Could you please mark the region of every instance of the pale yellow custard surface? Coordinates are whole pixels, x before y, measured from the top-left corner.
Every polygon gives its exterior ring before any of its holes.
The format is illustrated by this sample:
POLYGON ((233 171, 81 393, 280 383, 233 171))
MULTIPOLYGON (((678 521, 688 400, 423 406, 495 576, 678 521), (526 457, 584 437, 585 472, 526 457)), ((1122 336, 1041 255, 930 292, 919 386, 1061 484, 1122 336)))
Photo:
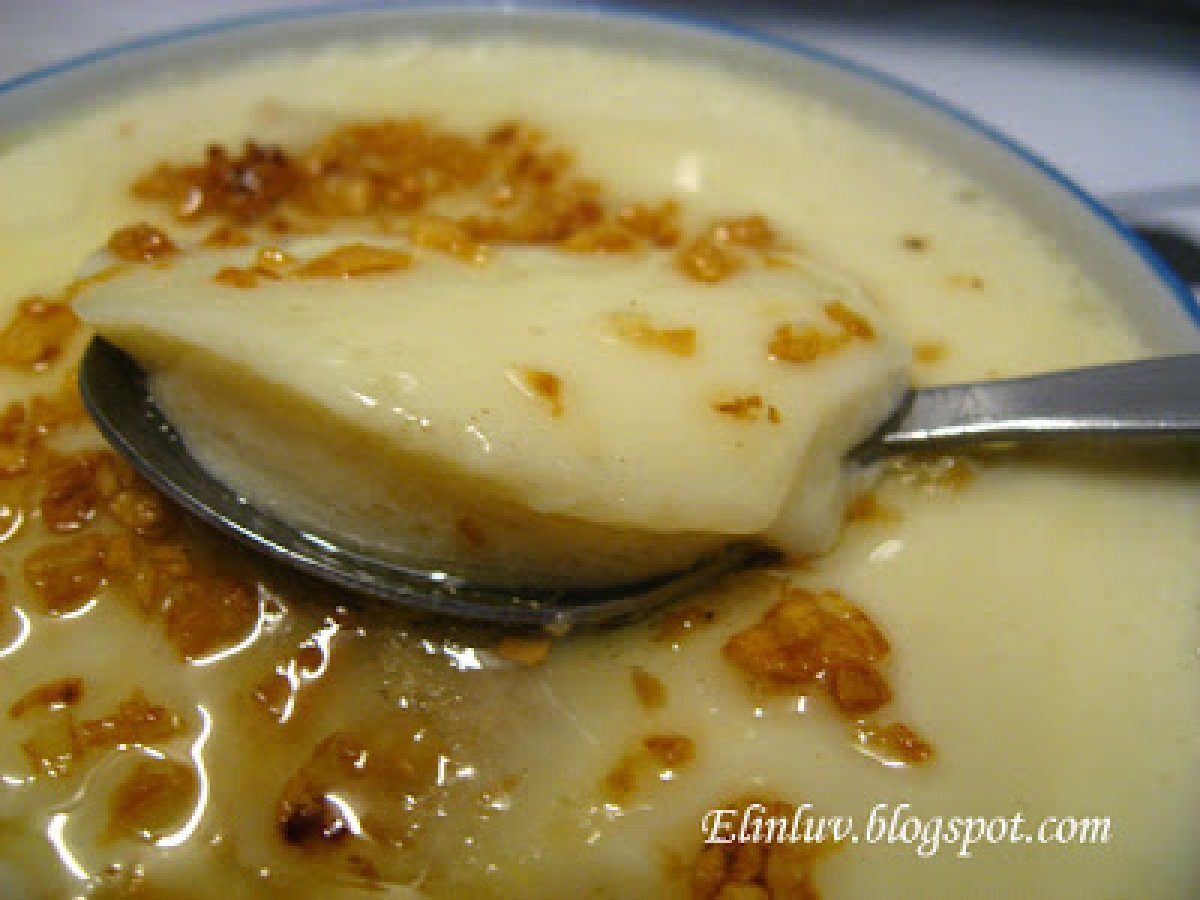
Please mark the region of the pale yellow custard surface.
POLYGON ((141 361, 169 418, 201 461, 251 500, 309 528, 402 556, 439 560, 439 566, 518 584, 622 583, 682 567, 723 541, 760 540, 795 555, 828 549, 837 534, 858 473, 843 459, 890 415, 908 384, 909 349, 896 340, 862 291, 795 254, 780 252, 711 284, 687 277, 669 249, 611 253, 502 245, 469 262, 404 241, 340 237, 289 241, 279 246, 280 274, 247 288, 229 284, 221 275, 256 265, 256 249, 190 250, 163 264, 126 266, 78 293, 72 306, 87 323, 141 361), (326 275, 323 267, 350 254, 378 255, 386 271, 326 275))
MULTIPOLYGON (((1187 460, 1016 456, 900 463, 870 499, 856 504, 838 546, 793 568, 749 573, 637 625, 554 638, 489 633, 379 609, 264 566, 180 519, 104 454, 61 388, 86 333, 56 308, 27 304, 0 339, 4 398, 25 403, 3 420, 4 592, 0 618, 0 890, 20 896, 311 897, 718 897, 1194 897, 1200 885, 1194 853, 1200 773, 1197 468, 1187 460), (1098 846, 976 845, 970 858, 866 840, 867 817, 877 803, 923 816, 1109 817, 1110 841, 1098 846), (835 846, 701 852, 704 813, 756 799, 853 818, 864 839, 835 846)), ((220 219, 180 222, 163 202, 134 198, 129 187, 161 161, 196 162, 208 143, 276 142, 300 152, 346 121, 427 116, 446 132, 477 136, 513 119, 536 124, 614 198, 678 201, 685 233, 727 216, 761 215, 782 239, 863 287, 914 352, 919 383, 1011 375, 1150 353, 1097 288, 1014 211, 935 160, 793 90, 781 92, 740 75, 616 53, 502 44, 443 47, 403 44, 270 59, 147 92, 5 140, 0 159, 0 293, 13 310, 31 295, 61 299, 81 260, 130 222, 150 221, 181 244, 205 239, 220 219)), ((245 227, 256 249, 282 240, 261 220, 245 227)), ((402 217, 351 225, 395 231, 402 217)))

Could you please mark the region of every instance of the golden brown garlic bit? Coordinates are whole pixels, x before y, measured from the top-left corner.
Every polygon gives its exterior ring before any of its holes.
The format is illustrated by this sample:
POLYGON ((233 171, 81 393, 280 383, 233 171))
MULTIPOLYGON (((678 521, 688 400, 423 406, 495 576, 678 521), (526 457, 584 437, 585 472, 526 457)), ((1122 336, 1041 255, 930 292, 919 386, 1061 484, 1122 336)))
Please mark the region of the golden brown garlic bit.
POLYGON ((853 339, 872 340, 875 336, 875 329, 867 319, 840 301, 825 304, 823 311, 827 318, 838 327, 838 331, 831 335, 811 325, 796 326, 789 323, 777 326, 768 344, 768 359, 791 363, 809 363, 823 356, 833 354, 849 344, 853 339))
POLYGON ((667 687, 661 679, 642 668, 634 666, 630 673, 635 694, 641 706, 648 711, 660 709, 667 704, 667 687))
MULTIPOLYGON (((644 248, 675 248, 681 241, 680 209, 676 200, 624 201, 610 196, 602 185, 577 175, 573 154, 551 144, 541 130, 519 121, 505 122, 476 137, 443 130, 420 118, 356 123, 338 127, 307 148, 294 152, 249 142, 240 154, 214 145, 200 164, 163 163, 133 183, 135 197, 168 203, 178 217, 185 220, 216 216, 236 225, 258 225, 278 233, 310 229, 329 219, 360 218, 389 229, 392 217, 409 218, 409 235, 415 244, 441 250, 471 263, 483 260, 488 244, 536 244, 580 252, 632 253, 644 248), (441 207, 451 198, 460 214, 450 217, 441 207), (473 201, 463 212, 462 198, 473 201)), ((772 250, 780 246, 763 216, 721 219, 707 227, 678 255, 679 270, 700 281, 718 281, 748 263, 755 252, 765 264, 775 264, 772 250)), ((234 275, 225 275, 223 282, 235 283, 234 275)))
MULTIPOLYGON (((878 666, 890 650, 887 639, 866 613, 835 590, 815 592, 799 587, 787 587, 781 599, 767 611, 761 622, 735 634, 723 645, 724 658, 747 675, 754 684, 776 692, 819 683, 842 714, 857 718, 877 711, 890 701, 892 693, 878 666)), ((921 741, 909 728, 913 741, 921 741)), ((887 726, 892 729, 908 726, 887 726)))
POLYGON ((537 635, 533 636, 505 635, 499 641, 496 647, 496 652, 502 659, 529 667, 540 665, 548 658, 552 642, 550 637, 537 635))
POLYGON ((213 281, 219 284, 244 290, 256 287, 259 282, 259 275, 250 268, 228 267, 223 267, 213 275, 213 281))
POLYGON ((515 369, 513 373, 522 389, 532 396, 540 398, 548 403, 551 415, 558 418, 563 413, 562 394, 562 384, 558 376, 548 371, 523 367, 515 369))
POLYGON ((488 537, 486 531, 479 522, 472 518, 464 515, 456 519, 455 526, 456 530, 466 543, 476 548, 486 546, 488 542, 488 537))
POLYGON ((483 244, 474 240, 465 227, 449 217, 425 213, 414 215, 409 223, 409 238, 414 245, 443 252, 463 261, 476 264, 485 262, 488 257, 488 248, 483 244))
POLYGON ((849 338, 857 338, 863 340, 872 340, 875 336, 875 329, 865 317, 848 307, 841 300, 824 305, 823 310, 826 316, 841 328, 842 333, 849 338))
POLYGON ((116 711, 98 719, 81 722, 77 727, 80 744, 84 747, 108 747, 120 744, 132 744, 149 745, 168 740, 182 729, 182 720, 163 705, 149 701, 140 689, 135 689, 129 698, 119 703, 116 711))
POLYGON ((933 340, 918 341, 913 348, 913 355, 916 362, 921 364, 930 365, 942 362, 948 354, 949 349, 945 341, 933 340))
POLYGON ((56 711, 76 705, 83 696, 83 679, 76 677, 65 677, 52 680, 29 690, 10 706, 8 714, 11 718, 18 718, 33 710, 43 710, 56 711))
POLYGON ((48 463, 43 481, 44 487, 39 507, 42 521, 49 530, 56 533, 76 532, 94 519, 101 501, 97 484, 98 468, 106 461, 107 455, 96 452, 61 458, 54 458, 48 463))
POLYGON ((22 477, 30 508, 47 532, 68 537, 45 543, 27 554, 23 566, 24 579, 45 613, 60 616, 83 608, 106 586, 120 586, 142 613, 162 620, 168 638, 184 658, 194 658, 239 641, 251 630, 259 614, 257 591, 251 580, 199 561, 175 536, 181 519, 178 510, 109 451, 81 451, 63 456, 45 447, 44 438, 81 417, 72 384, 69 398, 37 399, 27 408, 15 404, 0 419, 0 461, 6 462, 0 477, 22 477))
POLYGON ((761 395, 753 394, 752 395, 738 396, 726 401, 717 401, 712 403, 712 408, 717 412, 742 421, 756 421, 765 413, 766 421, 771 424, 778 424, 781 420, 781 415, 777 407, 773 405, 765 404, 761 395))
POLYGON ((782 598, 769 609, 761 622, 733 635, 722 648, 725 658, 757 682, 776 689, 818 683, 823 685, 841 711, 853 714, 872 712, 887 703, 891 695, 888 686, 875 666, 888 652, 889 646, 884 636, 863 611, 836 591, 813 592, 803 588, 792 587, 785 590, 782 598))
POLYGON ((812 326, 797 327, 791 324, 782 324, 776 328, 768 344, 768 357, 773 360, 791 363, 807 363, 836 350, 841 345, 834 339, 812 326))
POLYGON ((233 249, 248 246, 252 243, 251 237, 245 230, 229 224, 223 224, 210 231, 202 241, 202 246, 215 249, 233 249))
POLYGON ((649 736, 643 739, 643 747, 660 766, 673 769, 686 765, 695 758, 695 745, 693 740, 685 735, 675 734, 659 734, 649 736))
POLYGON ((23 569, 25 579, 46 614, 54 616, 68 615, 86 606, 108 582, 107 554, 108 542, 103 536, 87 534, 39 547, 25 557, 23 569))
POLYGON ((803 827, 795 829, 796 807, 787 802, 748 800, 714 806, 724 814, 718 842, 705 842, 691 866, 690 888, 693 900, 820 900, 812 870, 819 859, 839 846, 831 835, 811 836, 805 834, 803 827), (798 840, 793 842, 779 835, 790 836, 793 830, 799 831, 798 840), (741 832, 743 821, 750 825, 744 837, 741 832))
POLYGON ((892 723, 887 725, 875 725, 861 724, 855 727, 855 739, 863 752, 887 765, 918 765, 929 761, 933 755, 933 747, 908 726, 902 723, 892 723))
POLYGON ((233 156, 225 148, 215 144, 208 146, 203 164, 192 166, 173 166, 165 163, 134 181, 133 192, 137 198, 166 201, 177 217, 184 220, 199 219, 211 215, 221 215, 239 223, 250 223, 262 217, 284 198, 294 191, 299 180, 299 174, 290 158, 280 148, 247 142, 240 156, 233 156))
POLYGON ((165 635, 173 647, 185 659, 201 658, 219 648, 234 645, 248 633, 259 615, 259 603, 247 580, 220 574, 213 574, 208 577, 181 579, 174 585, 163 615, 165 635))
POLYGON ((618 337, 640 347, 658 350, 682 357, 691 357, 695 355, 697 342, 695 329, 690 327, 676 328, 662 328, 652 325, 648 317, 642 313, 623 311, 612 314, 610 318, 615 332, 618 337))
MULTIPOLYGON (((91 601, 106 584, 126 586, 144 613, 165 617, 169 608, 176 624, 167 630, 191 650, 228 639, 236 629, 243 636, 253 623, 253 616, 234 629, 224 613, 207 618, 202 640, 194 629, 178 628, 188 605, 207 605, 210 590, 180 590, 180 558, 189 552, 169 542, 179 518, 174 508, 109 451, 82 450, 67 454, 50 449, 49 438, 87 422, 77 390, 74 371, 68 370, 52 394, 34 396, 28 403, 12 402, 0 415, 0 479, 11 483, 21 502, 9 512, 28 527, 39 522, 48 534, 66 536, 43 544, 26 554, 22 568, 26 583, 47 614, 60 615, 76 611, 91 601), (199 592, 201 599, 188 599, 199 592)), ((45 358, 46 334, 25 328, 31 310, 24 307, 4 332, 12 343, 10 348, 22 360, 45 358)), ((53 314, 54 345, 65 345, 79 330, 79 322, 64 304, 48 303, 61 311, 53 314)), ((193 574, 202 584, 214 574, 206 568, 193 574)), ((215 599, 226 593, 216 584, 215 599)))
POLYGON ((146 758, 139 760, 116 788, 109 801, 108 818, 101 842, 130 838, 152 841, 164 832, 182 823, 194 805, 198 787, 198 781, 194 767, 168 759, 146 758))
POLYGON ((898 522, 902 517, 902 513, 896 508, 881 503, 873 492, 868 492, 858 496, 849 504, 846 514, 846 520, 853 522, 886 523, 898 522))
POLYGON ((11 368, 38 371, 42 371, 58 360, 79 325, 79 320, 67 304, 38 297, 30 297, 20 303, 15 316, 0 334, 0 364, 11 368))
POLYGON ((256 253, 253 270, 267 277, 278 278, 283 277, 287 270, 296 263, 295 259, 285 251, 277 247, 271 246, 264 246, 256 253))
POLYGON ((446 754, 424 717, 413 712, 396 712, 387 720, 358 731, 336 731, 317 745, 308 760, 285 784, 275 810, 279 836, 286 845, 309 851, 330 850, 357 836, 389 847, 409 843, 418 833, 430 799, 437 793, 440 762, 446 754), (363 803, 356 810, 346 808, 362 799, 363 803))
POLYGON ((686 735, 669 733, 651 735, 644 738, 637 749, 622 756, 601 782, 601 791, 608 801, 619 804, 627 802, 644 781, 653 778, 660 781, 672 779, 677 770, 690 764, 695 759, 695 743, 686 735))
POLYGON ((128 262, 148 262, 164 260, 177 252, 177 248, 165 232, 146 223, 140 223, 118 229, 110 237, 107 243, 107 248, 115 257, 128 262))
POLYGON ((745 266, 748 260, 743 250, 755 250, 770 263, 772 256, 770 251, 780 248, 772 229, 763 216, 755 215, 746 217, 719 220, 681 249, 676 258, 677 265, 683 273, 694 280, 706 283, 714 283, 724 280, 745 266))
POLYGON ((903 237, 901 243, 904 249, 915 252, 921 252, 927 250, 930 246, 931 242, 927 237, 919 235, 908 235, 903 237))
POLYGON ((412 262, 412 257, 402 250, 373 246, 361 243, 354 243, 339 247, 300 265, 295 271, 296 276, 303 278, 339 278, 344 279, 400 271, 408 268, 412 262))

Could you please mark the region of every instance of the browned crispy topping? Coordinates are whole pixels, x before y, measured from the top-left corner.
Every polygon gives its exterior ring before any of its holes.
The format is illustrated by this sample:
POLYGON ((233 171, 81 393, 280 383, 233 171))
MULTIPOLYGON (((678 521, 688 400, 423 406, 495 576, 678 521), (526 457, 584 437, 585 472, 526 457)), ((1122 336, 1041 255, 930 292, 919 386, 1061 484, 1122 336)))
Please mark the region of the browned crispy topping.
POLYGON ((843 302, 837 301, 824 305, 823 310, 827 317, 840 327, 843 334, 849 337, 864 340, 872 340, 875 336, 875 330, 869 321, 860 314, 846 306, 843 302))
POLYGON ((819 859, 839 846, 832 835, 809 836, 801 826, 796 843, 780 838, 780 834, 791 835, 796 819, 796 807, 787 802, 748 800, 716 805, 723 814, 718 842, 704 843, 693 862, 690 874, 692 900, 820 900, 812 870, 819 859), (743 820, 750 826, 747 834, 741 834, 743 820))
POLYGON ((83 679, 76 677, 65 677, 46 682, 29 690, 11 705, 8 713, 11 718, 18 718, 31 710, 40 709, 57 711, 77 704, 83 695, 83 679))
POLYGON ((409 254, 401 250, 368 245, 361 243, 354 243, 337 248, 300 265, 295 271, 296 275, 303 278, 350 278, 405 270, 411 265, 412 259, 409 254))
POLYGON ((161 165, 135 182, 132 192, 139 198, 166 201, 180 219, 197 219, 212 215, 223 215, 238 223, 250 223, 262 217, 297 187, 299 174, 291 159, 280 148, 247 142, 241 156, 232 156, 225 148, 215 144, 209 146, 203 164, 190 166, 161 165))
POLYGON ((622 206, 617 215, 618 222, 632 233, 647 240, 654 246, 661 248, 670 248, 676 246, 680 240, 679 207, 677 201, 667 200, 653 206, 642 203, 633 203, 622 206))
POLYGON ((723 647, 724 657, 758 683, 778 689, 820 683, 842 711, 855 714, 873 711, 889 701, 890 691, 875 666, 888 652, 888 644, 882 633, 860 608, 834 590, 815 592, 792 586, 766 614, 761 622, 733 635, 723 647))
POLYGON ((695 745, 693 740, 685 735, 673 734, 650 735, 643 739, 643 745, 655 762, 664 767, 674 769, 689 763, 695 758, 695 745))
POLYGON ((633 667, 630 672, 634 690, 640 704, 647 710, 655 710, 664 707, 667 701, 667 689, 665 684, 661 679, 640 667, 633 667))
POLYGON ((148 745, 158 743, 169 739, 182 729, 182 723, 179 717, 169 712, 165 706, 148 701, 141 690, 135 690, 128 699, 120 702, 115 712, 98 719, 81 722, 77 727, 79 742, 82 747, 107 747, 123 744, 135 744, 148 745))
POLYGON ((173 585, 163 616, 166 636, 174 648, 186 659, 199 658, 219 648, 234 645, 252 629, 259 612, 258 602, 245 581, 228 576, 214 575, 204 578, 181 579, 173 585))
POLYGON ((57 616, 71 613, 85 606, 109 580, 105 561, 109 541, 100 535, 85 534, 73 537, 65 541, 47 544, 36 549, 26 556, 24 564, 25 579, 47 614, 57 616))
POLYGON ((893 723, 886 725, 857 725, 855 731, 855 738, 862 751, 888 765, 919 765, 930 760, 933 754, 933 747, 905 723, 893 723))
POLYGON ((601 784, 602 792, 606 798, 619 803, 626 801, 637 788, 642 761, 638 754, 631 753, 622 756, 615 766, 606 774, 601 784))
POLYGON ((563 413, 562 395, 562 385, 560 379, 553 373, 543 370, 528 368, 519 368, 514 371, 521 385, 532 395, 542 398, 549 404, 551 415, 557 417, 563 413))
POLYGON ((683 273, 694 280, 704 283, 715 283, 725 280, 743 267, 742 256, 734 249, 719 241, 709 233, 691 240, 677 255, 677 264, 683 273))
POLYGON ((718 220, 709 231, 715 239, 723 243, 750 249, 767 250, 777 247, 776 237, 766 219, 760 215, 718 220))
POLYGON ((259 281, 259 275, 251 268, 223 267, 213 275, 213 280, 219 284, 240 289, 250 289, 256 287, 259 281))
POLYGON ((829 334, 811 325, 797 326, 788 323, 777 326, 768 344, 768 357, 773 360, 791 363, 809 363, 823 356, 837 352, 855 339, 872 340, 875 336, 875 329, 868 320, 838 300, 822 307, 825 314, 839 329, 836 334, 829 334))
POLYGON ((102 843, 126 837, 153 840, 165 831, 180 824, 194 804, 198 786, 195 770, 190 766, 168 759, 144 758, 139 760, 117 787, 109 800, 108 821, 101 837, 102 843))
POLYGON ((115 257, 128 262, 148 262, 162 260, 174 254, 178 249, 165 232, 146 223, 139 223, 118 229, 110 237, 106 247, 115 257))
POLYGON ((203 246, 216 249, 231 249, 249 246, 252 242, 250 235, 242 229, 227 223, 216 227, 201 241, 203 246))
POLYGON ((409 225, 409 237, 414 245, 447 253, 465 262, 480 263, 486 261, 488 254, 487 247, 473 239, 465 227, 451 218, 427 213, 413 215, 409 225))
POLYGON ((295 684, 282 671, 275 671, 260 680, 251 690, 251 698, 257 703, 277 722, 281 723, 287 720, 295 695, 295 684))
POLYGON ((59 358, 80 322, 67 304, 43 299, 39 297, 31 297, 21 302, 14 317, 0 334, 0 364, 13 368, 40 371, 45 369, 59 358))
POLYGON ((782 324, 776 328, 768 344, 768 355, 770 359, 791 363, 807 363, 835 350, 840 344, 832 338, 812 326, 797 327, 791 324, 782 324))
POLYGON ((612 314, 611 319, 616 335, 622 339, 641 347, 659 350, 683 357, 693 357, 696 351, 696 332, 694 328, 662 328, 654 326, 645 314, 625 311, 612 314))
MULTIPOLYGON (((487 243, 545 244, 579 252, 634 252, 646 247, 675 248, 681 243, 680 208, 676 200, 624 201, 609 196, 602 185, 576 174, 573 154, 550 144, 539 129, 517 121, 503 122, 477 138, 444 130, 420 119, 352 123, 334 129, 312 145, 294 152, 249 142, 240 154, 213 144, 199 164, 163 163, 134 182, 133 191, 138 198, 165 202, 181 220, 219 217, 234 225, 258 225, 278 234, 316 229, 332 218, 366 218, 386 229, 394 216, 409 218, 409 237, 416 244, 445 252, 472 263, 485 259, 487 243), (476 202, 463 206, 463 196, 476 202)), ((718 219, 701 231, 676 258, 681 271, 698 281, 719 281, 749 263, 756 254, 765 265, 776 264, 779 244, 763 216, 718 219)), ((238 246, 237 231, 211 235, 211 246, 238 246)), ((221 281, 242 287, 235 275, 227 275, 221 281)))
POLYGON ((460 517, 455 521, 456 529, 466 542, 472 546, 477 547, 485 546, 488 541, 486 530, 474 519, 465 515, 460 517))
POLYGON ((52 461, 44 478, 45 488, 40 505, 40 511, 43 522, 51 531, 61 533, 76 531, 94 519, 101 500, 96 482, 97 470, 103 455, 96 453, 58 459, 52 461))
POLYGON ((645 737, 636 750, 623 754, 601 782, 601 793, 611 802, 620 804, 628 801, 645 780, 651 779, 663 781, 673 779, 678 769, 687 766, 695 757, 695 743, 689 736, 678 734, 658 734, 645 737))
POLYGON ((754 685, 776 691, 812 685, 821 685, 840 713, 857 720, 856 742, 861 750, 886 765, 924 763, 932 757, 932 746, 903 724, 879 726, 861 719, 890 702, 892 692, 878 667, 890 650, 886 638, 866 613, 835 590, 815 592, 800 587, 785 588, 782 598, 767 611, 761 622, 732 635, 723 647, 724 658, 745 673, 754 685))
POLYGON ((526 666, 536 666, 545 662, 549 654, 552 642, 549 637, 537 636, 531 636, 506 635, 501 638, 496 647, 496 652, 502 658, 526 666))
POLYGON ((741 421, 756 421, 763 415, 765 406, 765 417, 767 422, 771 424, 777 424, 782 420, 778 408, 773 405, 765 404, 761 395, 753 394, 752 395, 738 396, 726 401, 716 401, 711 404, 715 411, 741 421))
POLYGON ((913 352, 915 361, 921 364, 929 365, 938 363, 944 360, 948 354, 948 347, 945 342, 935 340, 919 341, 914 345, 913 352))
POLYGON ((706 283, 714 283, 724 280, 745 266, 748 258, 742 250, 755 250, 768 265, 775 264, 776 256, 772 251, 781 248, 772 230, 763 216, 755 216, 717 220, 689 243, 677 254, 676 261, 682 272, 692 279, 706 283))
POLYGON ((435 792, 438 783, 439 759, 444 753, 427 724, 417 713, 398 713, 361 731, 336 731, 316 746, 307 762, 286 782, 275 810, 280 837, 285 844, 312 852, 332 848, 350 839, 355 828, 361 828, 362 837, 387 845, 405 843, 413 838, 426 800, 435 792), (348 817, 355 813, 356 823, 348 817))
POLYGON ((881 503, 873 492, 867 492, 856 497, 848 506, 846 516, 848 521, 857 522, 890 523, 898 521, 903 517, 899 510, 881 503))

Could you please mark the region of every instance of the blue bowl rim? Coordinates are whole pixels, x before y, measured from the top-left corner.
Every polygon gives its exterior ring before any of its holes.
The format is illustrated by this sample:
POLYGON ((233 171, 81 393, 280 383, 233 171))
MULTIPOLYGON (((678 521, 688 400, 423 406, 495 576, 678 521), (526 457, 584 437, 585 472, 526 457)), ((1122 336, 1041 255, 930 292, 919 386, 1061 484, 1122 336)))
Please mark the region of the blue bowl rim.
POLYGON ((581 16, 601 16, 645 21, 668 26, 681 26, 796 54, 886 87, 946 116, 1004 148, 1063 189, 1119 237, 1141 258, 1196 326, 1200 329, 1200 301, 1174 271, 1128 226, 1096 198, 1026 146, 995 127, 936 94, 869 65, 805 43, 721 19, 682 12, 646 9, 603 0, 576 2, 557 0, 500 0, 494 2, 430 0, 361 0, 354 2, 283 8, 234 16, 164 30, 100 47, 32 70, 0 82, 0 97, 18 90, 88 66, 133 53, 246 28, 324 17, 394 11, 446 10, 492 11, 505 15, 544 11, 581 16))

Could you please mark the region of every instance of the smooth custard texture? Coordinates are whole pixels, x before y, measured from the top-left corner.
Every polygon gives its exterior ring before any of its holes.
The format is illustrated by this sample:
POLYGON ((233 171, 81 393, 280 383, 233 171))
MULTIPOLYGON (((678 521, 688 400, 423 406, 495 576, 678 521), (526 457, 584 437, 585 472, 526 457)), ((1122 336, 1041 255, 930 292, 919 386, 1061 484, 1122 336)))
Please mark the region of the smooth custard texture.
MULTIPOLYGON (((99 444, 62 388, 86 333, 59 301, 80 260, 122 226, 149 220, 180 241, 204 239, 220 218, 181 223, 160 201, 133 198, 129 187, 161 160, 196 161, 208 142, 276 141, 303 149, 348 118, 435 116, 446 130, 477 135, 515 117, 538 124, 618 197, 678 197, 695 220, 757 212, 798 248, 861 282, 915 351, 921 383, 1012 374, 1142 355, 1147 349, 1099 292, 1015 213, 938 162, 815 101, 728 73, 614 53, 507 45, 438 48, 405 44, 268 60, 118 102, 26 135, 6 135, 0 162, 0 291, 15 317, 0 339, 5 411, 1 430, 5 589, 0 614, 0 893, 18 896, 379 896, 507 897, 798 896, 1195 897, 1200 887, 1194 852, 1199 784, 1197 473, 1192 461, 1085 458, 903 461, 859 504, 837 548, 797 569, 747 574, 636 626, 547 640, 474 631, 370 607, 275 571, 200 533, 106 455, 84 456, 99 444), (874 804, 907 804, 920 816, 1110 816, 1113 836, 1105 846, 978 845, 969 860, 948 847, 926 860, 902 842, 700 851, 704 811, 755 800, 854 818, 861 830, 874 804)), ((255 242, 280 239, 259 223, 255 242)))
POLYGON ((241 492, 300 524, 391 552, 441 560, 441 565, 515 583, 619 583, 682 567, 724 540, 757 539, 794 554, 826 550, 835 537, 857 472, 842 459, 886 418, 907 386, 907 353, 854 284, 823 274, 792 252, 710 284, 687 277, 667 249, 618 254, 503 245, 474 262, 379 239, 315 238, 283 244, 281 276, 246 288, 227 284, 219 273, 252 268, 258 250, 192 250, 157 265, 132 265, 83 289, 72 304, 85 321, 144 363, 168 415, 203 462, 241 492), (376 260, 360 272, 332 277, 313 265, 348 250, 376 260))

